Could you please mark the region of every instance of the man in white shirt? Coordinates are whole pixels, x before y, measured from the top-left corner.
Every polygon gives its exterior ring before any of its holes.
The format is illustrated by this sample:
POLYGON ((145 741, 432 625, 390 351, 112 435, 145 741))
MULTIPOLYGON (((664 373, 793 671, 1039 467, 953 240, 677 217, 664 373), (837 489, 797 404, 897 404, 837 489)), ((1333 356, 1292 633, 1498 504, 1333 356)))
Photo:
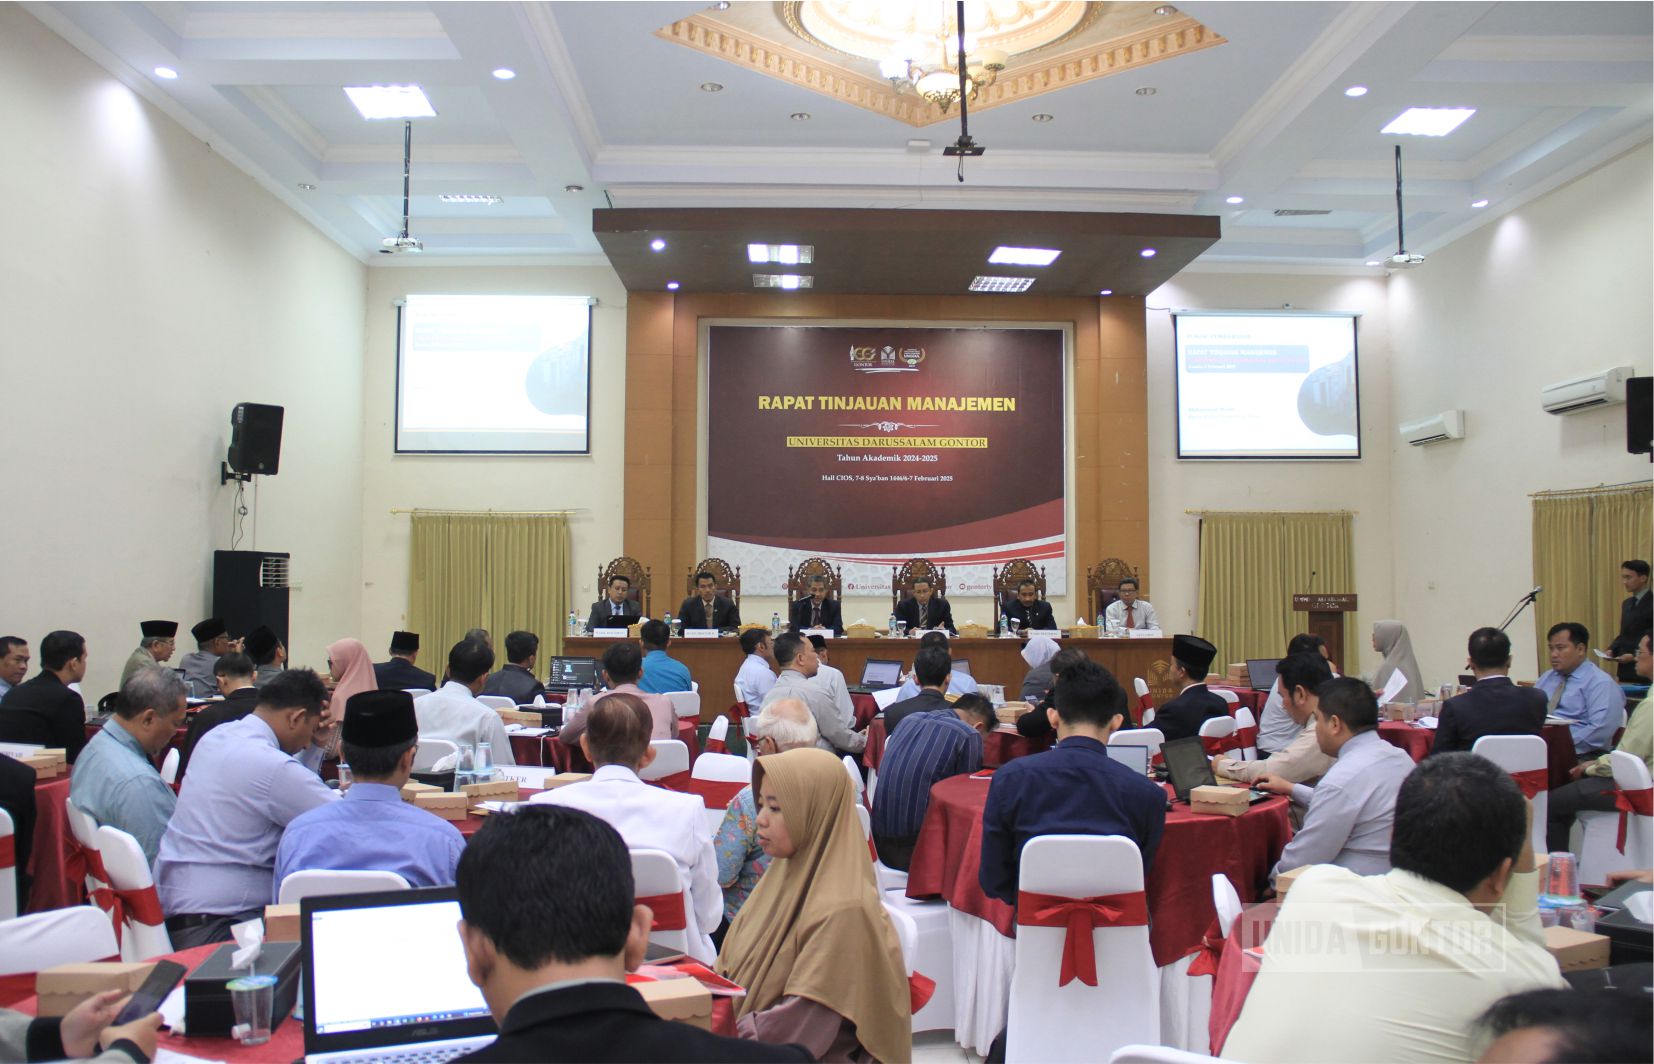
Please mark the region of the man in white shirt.
POLYGON ((1153 606, 1148 601, 1139 599, 1139 583, 1136 577, 1127 577, 1122 579, 1117 590, 1119 597, 1105 609, 1105 626, 1107 630, 1119 632, 1140 629, 1160 630, 1160 624, 1153 606))
POLYGON ((810 682, 826 691, 838 707, 846 726, 853 730, 855 726, 855 707, 842 671, 830 664, 830 650, 827 639, 822 635, 813 633, 807 636, 816 653, 818 661, 817 672, 810 682))
POLYGON ((819 660, 813 646, 807 638, 795 632, 787 632, 776 638, 773 644, 773 654, 782 671, 774 686, 761 704, 760 709, 782 698, 795 698, 804 702, 814 716, 820 736, 817 742, 818 747, 837 753, 859 753, 866 747, 866 732, 856 732, 844 721, 840 708, 822 687, 815 685, 812 680, 819 668, 819 660))
POLYGON ((650 745, 650 715, 640 698, 626 694, 611 694, 592 707, 579 745, 596 768, 592 780, 539 793, 531 801, 580 809, 606 821, 618 831, 629 849, 657 849, 673 856, 690 897, 685 913, 690 956, 709 965, 717 960, 709 932, 717 928, 723 913, 723 898, 712 840, 705 827, 704 803, 699 797, 650 786, 639 779, 638 772, 653 761, 655 754, 650 745))
POLYGON ((1226 1059, 1281 1062, 1466 1061, 1477 1056, 1471 1042, 1475 1019, 1492 1003, 1514 992, 1566 985, 1544 942, 1537 912, 1538 877, 1524 799, 1507 772, 1474 754, 1455 753, 1425 760, 1410 774, 1396 798, 1390 872, 1366 877, 1338 867, 1312 867, 1297 879, 1264 943, 1263 962, 1238 1019, 1221 1051, 1226 1059))
POLYGON ((494 660, 493 650, 484 643, 466 640, 454 645, 449 656, 448 681, 435 692, 419 697, 414 703, 421 739, 445 739, 456 743, 462 750, 479 742, 489 742, 495 765, 515 765, 515 760, 503 720, 494 709, 478 701, 476 697, 483 689, 494 660))
POLYGON ((752 628, 742 633, 740 637, 741 648, 745 656, 734 680, 737 699, 747 705, 750 712, 755 714, 756 710, 775 683, 774 661, 770 633, 764 629, 752 628))

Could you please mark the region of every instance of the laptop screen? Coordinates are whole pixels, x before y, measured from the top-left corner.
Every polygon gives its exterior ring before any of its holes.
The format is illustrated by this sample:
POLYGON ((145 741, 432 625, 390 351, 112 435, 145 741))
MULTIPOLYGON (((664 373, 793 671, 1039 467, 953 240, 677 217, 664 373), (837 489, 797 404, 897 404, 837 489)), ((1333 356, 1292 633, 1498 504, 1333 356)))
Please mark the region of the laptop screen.
POLYGON ((1266 691, 1270 689, 1275 681, 1279 659, 1248 659, 1246 663, 1248 668, 1249 682, 1253 690, 1266 691))
POLYGON ((1202 741, 1198 736, 1163 743, 1161 750, 1175 794, 1180 801, 1187 801, 1192 787, 1215 784, 1216 780, 1202 741))
POLYGON ((552 686, 596 688, 597 684, 597 673, 598 663, 596 659, 587 657, 558 657, 551 658, 550 672, 548 682, 552 686))
POLYGON ((892 660, 870 659, 865 662, 861 683, 864 686, 895 686, 901 682, 902 665, 900 661, 892 660))
POLYGON ((1109 744, 1105 747, 1108 758, 1124 765, 1138 775, 1146 777, 1150 760, 1149 747, 1145 745, 1109 744))
POLYGON ((972 676, 969 659, 965 658, 952 658, 952 671, 961 673, 967 676, 972 676))
POLYGON ((491 1033, 495 1028, 485 1000, 468 978, 466 960, 457 928, 461 910, 451 888, 314 898, 302 902, 306 991, 306 1053, 353 1048, 377 1048, 491 1033))

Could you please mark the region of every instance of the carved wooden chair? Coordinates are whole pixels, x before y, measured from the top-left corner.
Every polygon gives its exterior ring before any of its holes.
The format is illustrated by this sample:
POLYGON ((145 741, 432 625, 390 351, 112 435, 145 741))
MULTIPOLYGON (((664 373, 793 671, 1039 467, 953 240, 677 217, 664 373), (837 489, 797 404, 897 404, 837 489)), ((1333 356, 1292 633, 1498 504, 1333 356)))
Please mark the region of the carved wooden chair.
POLYGON ((701 572, 709 572, 714 578, 714 584, 716 592, 727 597, 739 609, 741 593, 740 567, 732 567, 723 559, 715 557, 707 557, 688 570, 686 595, 694 595, 696 591, 696 575, 701 572))
POLYGON ((837 601, 842 598, 842 568, 831 565, 826 559, 817 556, 807 558, 796 567, 789 568, 785 589, 789 603, 797 602, 809 596, 811 579, 815 577, 822 577, 827 583, 829 599, 837 601))
POLYGON ((652 594, 651 570, 630 556, 620 556, 610 561, 606 566, 600 567, 598 581, 598 591, 600 595, 605 592, 612 577, 617 575, 626 577, 630 582, 628 600, 638 604, 640 616, 652 616, 650 609, 652 594))
POLYGON ((893 568, 892 589, 892 613, 903 599, 911 595, 913 583, 921 577, 928 578, 938 598, 946 598, 946 567, 938 567, 926 558, 912 558, 898 568, 893 568))
POLYGON ((1119 558, 1111 556, 1090 567, 1087 573, 1087 590, 1090 609, 1088 620, 1103 612, 1109 604, 1117 599, 1120 582, 1127 577, 1138 578, 1138 570, 1119 558))
POLYGON ((994 570, 992 578, 992 589, 994 602, 993 631, 998 632, 1000 619, 1006 607, 1015 600, 1018 587, 1024 580, 1034 580, 1038 596, 1041 600, 1047 598, 1047 583, 1044 567, 1036 567, 1032 560, 1017 558, 1006 562, 1004 566, 994 570))

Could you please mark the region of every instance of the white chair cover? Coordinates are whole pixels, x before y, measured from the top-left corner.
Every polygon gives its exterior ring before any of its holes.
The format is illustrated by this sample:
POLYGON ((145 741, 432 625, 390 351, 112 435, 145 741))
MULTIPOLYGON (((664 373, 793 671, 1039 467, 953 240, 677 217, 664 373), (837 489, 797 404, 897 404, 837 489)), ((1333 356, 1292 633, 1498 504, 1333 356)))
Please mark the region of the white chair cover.
POLYGON ((169 747, 163 761, 160 772, 162 780, 170 786, 176 783, 181 759, 181 753, 177 747, 169 747))
POLYGON ((405 688, 404 691, 416 698, 420 696, 433 693, 431 689, 419 688, 405 688))
POLYGON ((683 692, 669 692, 667 696, 673 705, 676 716, 681 719, 686 718, 699 718, 701 713, 701 697, 698 690, 683 692))
POLYGON ((649 849, 632 849, 630 853, 634 880, 634 895, 639 898, 676 894, 682 895, 686 927, 680 930, 654 930, 649 940, 670 949, 679 950, 709 966, 717 961, 708 936, 696 924, 693 903, 680 876, 678 867, 673 857, 664 851, 649 849))
MULTIPOLYGON (((0 867, 0 920, 14 919, 18 915, 16 886, 17 877, 14 858, 0 867)), ((15 830, 13 820, 6 810, 0 808, 0 840, 12 840, 0 843, 0 847, 9 849, 15 846, 15 830)))
MULTIPOLYGON (((1237 705, 1234 715, 1237 731, 1255 730, 1257 726, 1257 720, 1252 711, 1249 707, 1237 705)), ((1240 760, 1258 760, 1258 747, 1253 743, 1243 747, 1240 752, 1240 760)))
POLYGON ((325 896, 403 890, 410 889, 410 884, 398 873, 381 870, 300 870, 288 874, 281 883, 278 896, 281 904, 295 903, 307 897, 325 896))
MULTIPOLYGON (((1538 735, 1487 735, 1475 740, 1471 752, 1486 758, 1508 773, 1548 770, 1548 748, 1544 740, 1538 735)), ((1548 789, 1535 794, 1531 801, 1533 811, 1531 831, 1533 849, 1536 854, 1547 852, 1546 831, 1548 811, 1548 789)))
POLYGON ((640 778, 646 781, 655 780, 690 770, 690 764, 687 745, 681 740, 652 740, 650 744, 656 755, 654 761, 639 773, 640 778))
POLYGON ((1122 729, 1111 734, 1108 740, 1108 745, 1136 745, 1149 747, 1149 754, 1151 758, 1160 752, 1161 747, 1165 741, 1163 733, 1160 729, 1147 727, 1134 729, 1122 729))
POLYGON ((110 920, 102 910, 92 905, 82 905, 21 916, 0 923, 0 976, 39 971, 60 965, 117 959, 120 952, 110 920))
POLYGON ((1109 1059, 1109 1064, 1207 1064, 1223 1059, 1158 1045, 1146 1045, 1138 1044, 1120 1047, 1109 1059))
POLYGON ((708 742, 726 742, 730 726, 730 719, 725 715, 720 714, 709 727, 708 736, 708 742))
POLYGON ((477 701, 491 708, 498 710, 516 710, 517 706, 515 700, 504 696, 492 695, 478 695, 477 701))
MULTIPOLYGON (((153 890, 154 883, 148 861, 135 838, 128 833, 107 825, 99 827, 96 834, 97 848, 111 881, 110 886, 119 891, 153 890)), ((164 923, 144 924, 127 907, 120 933, 120 947, 122 960, 138 961, 172 952, 172 945, 164 923)))
POLYGON ((436 738, 424 738, 419 740, 413 767, 413 771, 429 771, 437 762, 450 755, 457 757, 459 751, 457 743, 451 740, 436 738))
POLYGON ((1221 688, 1208 688, 1231 706, 1235 706, 1239 704, 1239 699, 1237 694, 1233 691, 1221 688))
MULTIPOLYGON (((1616 811, 1587 811, 1578 813, 1574 830, 1573 852, 1579 855, 1578 871, 1581 884, 1605 885, 1609 873, 1629 869, 1647 869, 1654 863, 1654 818, 1628 814, 1625 852, 1619 852, 1617 844, 1620 813, 1616 811)), ((1650 787, 1650 777, 1646 764, 1635 755, 1624 751, 1614 751, 1610 756, 1616 788, 1623 790, 1642 790, 1650 787)))
POLYGON ((1232 717, 1215 717, 1203 721, 1198 730, 1198 735, 1203 738, 1225 738, 1234 734, 1237 729, 1236 719, 1232 717))
POLYGON ((1226 875, 1215 873, 1212 877, 1212 889, 1213 903, 1219 922, 1220 935, 1226 939, 1230 934, 1234 923, 1242 913, 1242 903, 1237 891, 1226 875))
MULTIPOLYGON (((78 843, 87 850, 96 851, 98 822, 91 815, 82 810, 71 801, 65 801, 65 811, 71 834, 78 843)), ((88 895, 97 890, 105 888, 109 885, 98 877, 89 866, 85 879, 85 887, 88 895)))
MULTIPOLYGON (((697 757, 691 769, 691 779, 728 783, 749 783, 752 775, 752 764, 745 758, 725 753, 704 752, 697 757)), ((726 808, 709 808, 704 811, 708 833, 715 835, 722 826, 726 808)))

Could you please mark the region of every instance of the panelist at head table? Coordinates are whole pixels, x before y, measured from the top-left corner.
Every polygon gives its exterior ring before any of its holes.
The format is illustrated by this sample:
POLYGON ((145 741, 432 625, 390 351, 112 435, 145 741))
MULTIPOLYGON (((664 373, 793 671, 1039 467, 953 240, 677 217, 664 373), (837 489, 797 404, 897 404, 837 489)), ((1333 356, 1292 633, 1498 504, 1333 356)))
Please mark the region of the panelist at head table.
POLYGON ((1029 632, 1034 630, 1047 631, 1055 630, 1058 626, 1049 602, 1039 598, 1037 584, 1033 579, 1024 579, 1018 584, 1014 600, 1004 605, 1003 612, 1007 621, 1016 621, 1018 636, 1027 640, 1029 632))
POLYGON ((701 571, 695 575, 695 593, 686 598, 680 606, 679 619, 683 628, 722 630, 738 628, 742 624, 738 609, 730 599, 716 593, 716 578, 711 572, 701 571))
POLYGON ((1179 687, 1179 694, 1156 709, 1153 726, 1162 732, 1166 741, 1196 736, 1205 720, 1229 716, 1228 703, 1206 686, 1205 679, 1217 654, 1215 646, 1206 640, 1187 634, 1173 635, 1171 681, 1179 687))
POLYGON ((790 609, 789 626, 792 630, 799 631, 818 628, 831 630, 836 637, 843 637, 842 603, 831 598, 827 579, 819 574, 808 579, 808 595, 792 603, 790 609))
POLYGON ((1156 612, 1151 603, 1139 597, 1140 584, 1137 578, 1128 576, 1120 580, 1117 590, 1118 598, 1109 604, 1104 613, 1104 625, 1106 630, 1113 633, 1122 633, 1135 630, 1158 630, 1160 626, 1156 612))
POLYGON ((615 574, 609 578, 603 597, 593 604, 587 622, 588 631, 594 632, 599 628, 619 628, 628 627, 640 619, 641 611, 639 604, 630 600, 631 582, 627 575, 615 574))
POLYGON ((123 667, 118 686, 124 687, 127 680, 139 669, 163 663, 170 659, 175 649, 175 639, 178 626, 177 621, 161 620, 149 620, 140 622, 141 639, 139 645, 131 654, 123 667))
POLYGON ((905 623, 909 632, 943 628, 951 635, 958 635, 949 604, 938 592, 928 576, 918 576, 912 582, 911 595, 900 602, 895 611, 897 621, 905 623))
POLYGON ((373 671, 380 690, 417 689, 428 691, 436 690, 437 682, 433 673, 417 668, 417 662, 420 650, 420 635, 416 633, 398 630, 392 634, 389 646, 389 657, 387 661, 373 664, 373 671))

